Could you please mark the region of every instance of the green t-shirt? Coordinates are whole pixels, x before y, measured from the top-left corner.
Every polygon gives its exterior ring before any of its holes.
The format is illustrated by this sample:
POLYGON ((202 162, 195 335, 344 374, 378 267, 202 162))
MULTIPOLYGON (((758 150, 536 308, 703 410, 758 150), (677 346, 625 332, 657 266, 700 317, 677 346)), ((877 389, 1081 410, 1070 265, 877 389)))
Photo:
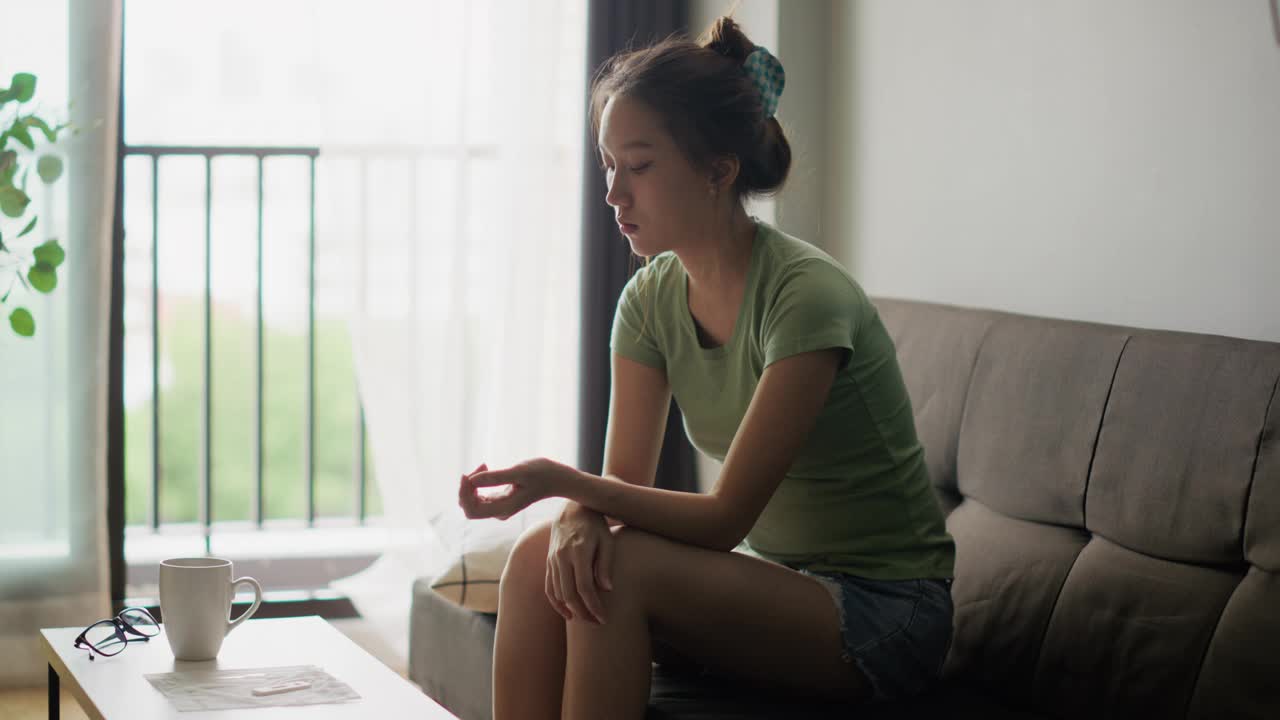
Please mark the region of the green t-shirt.
POLYGON ((723 463, 764 369, 781 358, 817 349, 842 348, 846 351, 823 410, 790 469, 738 550, 793 567, 836 571, 879 580, 953 577, 955 546, 932 488, 894 346, 873 304, 846 270, 825 252, 757 220, 744 296, 731 338, 721 347, 702 348, 687 303, 687 274, 674 252, 658 254, 628 281, 617 304, 610 347, 622 356, 664 371, 683 415, 686 433, 697 449, 723 463))

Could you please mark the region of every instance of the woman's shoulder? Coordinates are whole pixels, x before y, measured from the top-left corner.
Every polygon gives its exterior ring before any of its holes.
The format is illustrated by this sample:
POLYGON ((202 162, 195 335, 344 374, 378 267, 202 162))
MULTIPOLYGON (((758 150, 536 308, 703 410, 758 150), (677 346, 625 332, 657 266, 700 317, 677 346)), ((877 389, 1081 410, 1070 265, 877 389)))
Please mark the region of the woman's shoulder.
POLYGON ((668 250, 650 258, 644 270, 655 275, 665 276, 681 268, 679 260, 674 251, 668 250))
POLYGON ((633 272, 629 282, 645 282, 665 277, 671 274, 674 270, 679 269, 679 260, 673 251, 666 251, 651 257, 643 264, 633 272))
POLYGON ((761 281, 775 294, 785 288, 800 286, 815 290, 823 289, 841 294, 852 294, 860 299, 865 296, 859 284, 850 272, 837 260, 817 245, 789 234, 767 223, 762 223, 762 237, 764 244, 762 255, 764 272, 761 281))
POLYGON ((671 289, 675 287, 674 276, 681 268, 677 256, 671 251, 667 251, 649 258, 646 263, 634 271, 624 286, 620 300, 623 305, 637 305, 642 303, 647 306, 652 307, 670 294, 671 289))

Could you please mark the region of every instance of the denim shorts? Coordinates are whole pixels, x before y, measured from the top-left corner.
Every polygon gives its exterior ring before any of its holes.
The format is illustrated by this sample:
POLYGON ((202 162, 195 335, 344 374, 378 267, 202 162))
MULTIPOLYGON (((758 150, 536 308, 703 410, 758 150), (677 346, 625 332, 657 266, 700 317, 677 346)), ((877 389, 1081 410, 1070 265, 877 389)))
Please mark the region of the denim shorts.
POLYGON ((872 703, 914 696, 926 691, 940 678, 943 664, 950 648, 953 626, 953 605, 950 591, 952 579, 916 579, 896 581, 873 580, 836 572, 800 570, 802 574, 817 578, 832 595, 840 614, 845 661, 856 665, 868 679, 874 691, 872 703))

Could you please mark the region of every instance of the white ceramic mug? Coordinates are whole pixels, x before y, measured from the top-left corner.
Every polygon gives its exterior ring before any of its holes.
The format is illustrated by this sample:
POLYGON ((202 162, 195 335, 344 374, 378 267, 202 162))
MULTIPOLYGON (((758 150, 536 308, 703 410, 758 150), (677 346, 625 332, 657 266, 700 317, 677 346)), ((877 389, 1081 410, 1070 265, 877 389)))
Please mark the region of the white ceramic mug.
POLYGON ((162 561, 159 574, 161 618, 165 634, 176 660, 207 660, 215 658, 226 635, 256 612, 261 603, 262 589, 257 580, 250 577, 233 579, 232 562, 218 558, 175 558, 162 561), (247 584, 254 588, 255 598, 251 606, 234 621, 229 619, 236 586, 247 584))

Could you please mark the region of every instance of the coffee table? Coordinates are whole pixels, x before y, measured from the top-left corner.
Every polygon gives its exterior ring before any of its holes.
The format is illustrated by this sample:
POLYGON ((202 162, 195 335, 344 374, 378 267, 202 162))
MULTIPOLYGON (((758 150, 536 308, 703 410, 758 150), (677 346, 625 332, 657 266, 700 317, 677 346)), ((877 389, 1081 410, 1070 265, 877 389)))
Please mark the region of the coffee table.
POLYGON ((101 720, 132 719, 212 720, 258 716, 275 720, 350 718, 412 717, 427 720, 457 720, 449 712, 318 616, 293 618, 248 620, 226 637, 216 660, 196 662, 175 661, 164 632, 147 642, 132 643, 120 654, 90 661, 87 651, 74 648, 74 640, 84 627, 41 629, 41 643, 49 665, 49 718, 59 718, 59 685, 64 682, 90 718, 101 720), (362 699, 339 704, 330 704, 181 712, 143 676, 147 674, 187 670, 248 668, 315 664, 351 687, 362 699))

